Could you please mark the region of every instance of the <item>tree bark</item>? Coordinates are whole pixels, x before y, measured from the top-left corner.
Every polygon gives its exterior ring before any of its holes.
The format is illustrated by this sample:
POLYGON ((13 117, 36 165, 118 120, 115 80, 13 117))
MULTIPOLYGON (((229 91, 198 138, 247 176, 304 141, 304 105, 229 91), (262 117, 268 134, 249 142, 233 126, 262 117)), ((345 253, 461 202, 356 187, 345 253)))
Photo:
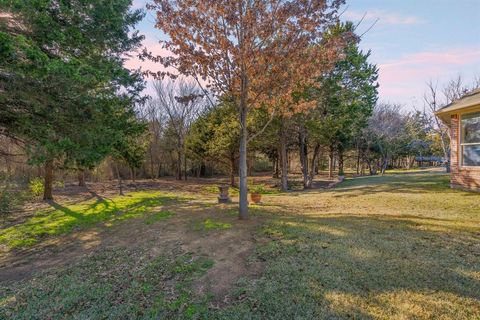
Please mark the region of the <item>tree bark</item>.
POLYGON ((299 131, 299 154, 301 166, 302 175, 303 181, 303 185, 304 189, 309 187, 308 186, 308 148, 306 139, 306 135, 305 128, 302 126, 299 131))
POLYGON ((176 179, 178 180, 182 180, 182 155, 180 151, 178 151, 177 154, 177 165, 176 172, 177 170, 176 179))
POLYGON ((78 173, 78 186, 82 187, 86 187, 85 178, 85 170, 81 169, 80 169, 78 173))
POLYGON ((206 175, 206 166, 204 162, 203 163, 203 159, 200 167, 200 177, 205 177, 206 175))
POLYGON ((360 171, 360 162, 361 158, 360 149, 357 144, 357 154, 356 171, 357 175, 359 175, 360 171))
POLYGON ((344 154, 343 149, 341 146, 338 151, 338 171, 339 176, 343 176, 344 174, 344 154))
MULTIPOLYGON (((245 94, 242 94, 239 113, 240 119, 240 137, 239 160, 239 219, 245 220, 249 218, 248 208, 248 204, 247 173, 247 141, 248 137, 247 126, 247 116, 246 95, 246 91, 245 94)), ((245 79, 242 79, 242 86, 244 86, 245 79)))
POLYGON ((47 160, 47 161, 44 166, 44 171, 45 169, 44 176, 44 189, 43 200, 53 200, 53 183, 54 175, 53 160, 47 160))
POLYGON ((388 156, 386 156, 383 160, 381 166, 381 173, 382 175, 385 174, 386 169, 388 166, 388 156))
POLYGON ((230 185, 233 187, 235 187, 235 157, 233 153, 230 156, 230 185))
POLYGON ((274 162, 274 171, 273 178, 277 179, 279 176, 279 158, 280 157, 276 156, 274 162))
POLYGON ((150 159, 150 179, 154 179, 155 178, 154 171, 154 161, 153 152, 152 143, 150 143, 149 151, 150 159))
POLYGON ((115 164, 116 172, 118 181, 119 193, 120 195, 124 195, 123 191, 123 187, 122 180, 121 178, 119 169, 118 164, 115 164))
POLYGON ((318 144, 316 144, 313 152, 313 156, 311 162, 311 170, 309 174, 308 175, 306 183, 303 187, 307 189, 312 188, 314 178, 317 172, 318 167, 317 166, 318 162, 317 160, 320 149, 320 145, 318 144))
POLYGON ((283 191, 287 191, 288 189, 288 159, 287 144, 287 140, 285 126, 285 119, 281 119, 280 134, 280 149, 281 173, 281 190, 283 191))
POLYGON ((185 151, 183 154, 184 154, 184 158, 183 156, 184 162, 183 160, 184 164, 184 180, 187 181, 187 159, 185 151))
POLYGON ((333 178, 334 162, 334 154, 333 149, 334 148, 330 147, 329 154, 329 177, 330 179, 333 178))

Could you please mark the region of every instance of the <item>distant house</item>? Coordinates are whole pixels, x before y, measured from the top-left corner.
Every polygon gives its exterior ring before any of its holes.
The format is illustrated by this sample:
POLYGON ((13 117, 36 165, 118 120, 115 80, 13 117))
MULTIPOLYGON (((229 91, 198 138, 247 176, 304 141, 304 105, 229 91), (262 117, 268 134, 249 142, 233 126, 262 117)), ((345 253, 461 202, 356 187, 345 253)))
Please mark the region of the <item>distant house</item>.
POLYGON ((436 112, 436 115, 445 123, 449 126, 451 135, 451 186, 454 188, 460 188, 480 191, 480 88, 465 95, 460 99, 444 107, 436 112))

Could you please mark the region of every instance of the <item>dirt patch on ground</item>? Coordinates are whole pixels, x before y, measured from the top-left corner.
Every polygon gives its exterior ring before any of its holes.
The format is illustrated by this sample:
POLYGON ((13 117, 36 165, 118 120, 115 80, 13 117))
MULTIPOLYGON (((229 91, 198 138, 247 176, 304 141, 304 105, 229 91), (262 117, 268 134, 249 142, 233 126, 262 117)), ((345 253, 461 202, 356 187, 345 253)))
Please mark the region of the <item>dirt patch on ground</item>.
POLYGON ((263 269, 263 264, 258 261, 249 259, 254 252, 258 240, 255 230, 259 223, 259 218, 253 218, 252 220, 239 222, 234 225, 231 230, 226 231, 221 231, 200 237, 193 238, 189 241, 184 243, 182 247, 185 251, 205 254, 216 262, 214 266, 203 276, 195 282, 194 287, 197 295, 202 295, 208 293, 214 294, 213 304, 218 307, 229 302, 230 298, 227 294, 240 277, 255 277, 261 273, 263 269))

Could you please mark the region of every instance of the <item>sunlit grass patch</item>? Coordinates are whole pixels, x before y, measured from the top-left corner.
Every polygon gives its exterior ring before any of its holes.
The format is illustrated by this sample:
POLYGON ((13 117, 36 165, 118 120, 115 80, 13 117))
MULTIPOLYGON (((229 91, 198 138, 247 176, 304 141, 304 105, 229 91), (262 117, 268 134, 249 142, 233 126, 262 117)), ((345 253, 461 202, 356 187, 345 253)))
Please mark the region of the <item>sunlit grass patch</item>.
MULTIPOLYGON (((250 190, 254 190, 259 187, 262 187, 260 192, 258 193, 270 195, 280 194, 281 192, 278 188, 267 186, 263 184, 249 184, 248 189, 250 190)), ((210 185, 202 187, 202 191, 205 193, 215 194, 219 194, 219 190, 217 185, 210 185)), ((231 187, 230 185, 229 190, 229 195, 232 196, 237 196, 239 195, 239 191, 238 187, 231 187)))
POLYGON ((219 192, 218 186, 211 185, 207 185, 207 186, 202 187, 202 191, 206 193, 216 194, 220 193, 219 192))
POLYGON ((193 228, 198 231, 202 231, 221 230, 230 229, 232 226, 232 224, 219 221, 210 219, 205 219, 204 221, 195 223, 193 228))
MULTIPOLYGON (((207 185, 202 188, 202 190, 204 193, 217 194, 217 195, 219 194, 219 190, 218 186, 220 185, 207 185)), ((239 189, 236 187, 231 187, 230 185, 229 190, 229 195, 232 196, 238 196, 239 194, 239 189)))
POLYGON ((238 208, 236 209, 231 209, 227 211, 226 210, 226 215, 231 216, 238 216, 239 214, 239 210, 238 208))
POLYGON ((95 201, 85 202, 73 205, 63 205, 56 203, 52 203, 53 209, 38 212, 32 217, 22 223, 0 230, 0 243, 11 248, 28 246, 37 243, 42 237, 47 236, 65 234, 76 228, 81 228, 94 225, 99 222, 111 223, 141 216, 154 207, 160 206, 172 201, 182 199, 173 195, 157 192, 134 192, 128 195, 109 198, 99 198, 95 201))
POLYGON ((150 214, 145 218, 145 223, 148 225, 150 225, 156 222, 167 219, 175 215, 175 213, 171 211, 165 210, 166 211, 162 211, 150 214))
POLYGON ((419 172, 420 173, 402 174, 396 171, 396 173, 381 175, 357 177, 353 179, 348 179, 337 186, 337 189, 348 189, 358 187, 372 187, 380 189, 380 192, 383 188, 386 192, 390 191, 394 192, 401 188, 409 188, 412 190, 431 192, 442 190, 449 189, 449 175, 443 174, 427 174, 419 172))

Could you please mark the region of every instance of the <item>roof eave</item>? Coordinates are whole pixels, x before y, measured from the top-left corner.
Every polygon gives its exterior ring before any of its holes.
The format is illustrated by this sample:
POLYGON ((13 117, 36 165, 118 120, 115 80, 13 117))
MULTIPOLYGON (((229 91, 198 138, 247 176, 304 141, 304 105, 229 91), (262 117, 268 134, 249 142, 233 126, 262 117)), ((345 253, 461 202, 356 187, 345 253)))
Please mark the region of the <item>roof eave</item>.
POLYGON ((474 103, 467 105, 458 106, 454 103, 435 112, 434 114, 444 122, 445 124, 449 125, 450 123, 451 115, 461 113, 467 113, 471 111, 476 111, 480 110, 480 104, 478 103, 474 103))

